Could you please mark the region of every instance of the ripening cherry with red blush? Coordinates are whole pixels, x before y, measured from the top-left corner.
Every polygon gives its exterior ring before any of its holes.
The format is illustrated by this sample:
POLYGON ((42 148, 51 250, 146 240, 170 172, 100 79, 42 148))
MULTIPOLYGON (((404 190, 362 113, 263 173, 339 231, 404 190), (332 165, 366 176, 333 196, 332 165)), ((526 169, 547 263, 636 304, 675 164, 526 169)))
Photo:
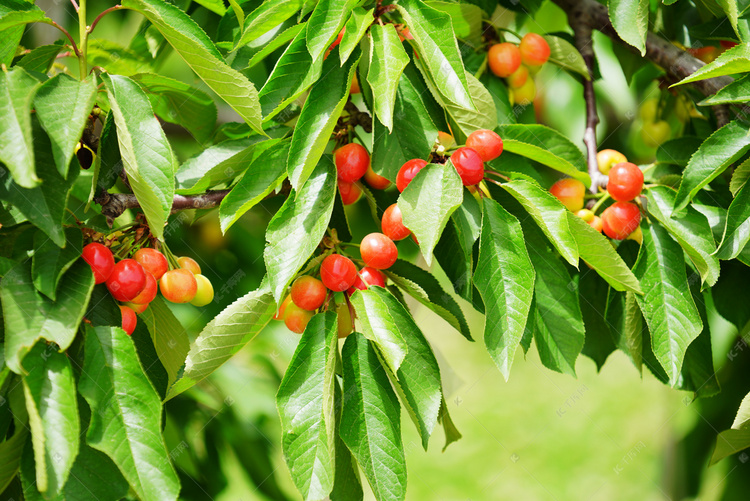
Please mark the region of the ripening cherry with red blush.
POLYGON ((292 285, 290 295, 292 299, 293 303, 306 310, 313 311, 321 307, 325 301, 328 291, 322 281, 308 275, 297 277, 292 285))
POLYGON ((572 178, 565 178, 554 183, 550 189, 550 192, 557 198, 572 212, 576 212, 582 209, 584 204, 585 186, 582 182, 572 178))
POLYGON ((129 307, 120 305, 121 317, 122 321, 121 325, 123 330, 130 336, 133 332, 137 324, 137 317, 135 311, 129 307))
POLYGON ((326 257, 321 264, 320 272, 322 281, 327 289, 337 292, 344 291, 350 288, 355 282, 357 278, 357 269, 353 262, 348 258, 339 254, 333 254, 326 257))
POLYGON ((488 64, 491 71, 498 77, 506 78, 515 72, 520 67, 522 59, 519 49, 516 45, 507 42, 498 44, 491 46, 488 52, 488 64))
POLYGON ((629 202, 616 202, 604 210, 601 216, 603 233, 613 239, 618 240, 624 240, 639 227, 641 219, 641 214, 638 206, 629 202))
POLYGON ((411 231, 405 227, 403 223, 401 210, 395 202, 384 211, 381 222, 382 233, 394 241, 402 240, 410 235, 411 231))
POLYGON ((376 286, 385 287, 386 281, 385 275, 380 271, 374 268, 368 267, 366 266, 361 269, 354 285, 346 291, 351 295, 357 290, 364 290, 371 286, 376 286))
POLYGON ((463 147, 457 149, 450 157, 453 164, 461 179, 464 186, 473 186, 479 183, 484 178, 484 167, 482 159, 476 151, 468 147, 463 147))
POLYGON ((106 285, 111 295, 117 300, 123 302, 130 302, 142 292, 146 285, 146 273, 142 266, 133 259, 123 259, 115 264, 113 271, 107 280, 106 285))
POLYGON ((377 174, 370 165, 364 175, 364 179, 367 184, 374 189, 383 190, 389 187, 391 183, 387 178, 378 174, 377 174))
POLYGON ((183 268, 178 268, 169 271, 164 274, 159 282, 160 290, 165 299, 174 303, 186 303, 192 301, 196 294, 198 286, 195 276, 189 269, 183 268))
POLYGON ((89 264, 94 274, 96 284, 104 283, 110 276, 115 266, 115 262, 114 257, 110 249, 99 243, 88 243, 83 249, 82 254, 83 259, 89 264))
POLYGON ((499 157, 503 150, 503 142, 500 136, 493 131, 485 129, 481 129, 473 132, 469 135, 466 141, 466 147, 470 148, 477 152, 483 161, 487 162, 499 157))
POLYGON ((345 205, 351 205, 357 202, 362 195, 362 191, 357 183, 350 183, 339 180, 338 183, 338 188, 341 195, 342 203, 345 205))
POLYGON ((354 183, 364 176, 370 164, 370 157, 366 149, 362 146, 356 143, 349 143, 336 150, 334 157, 337 170, 338 179, 348 183, 354 183))
POLYGON ((292 301, 286 306, 284 314, 284 324, 292 331, 299 334, 303 333, 307 325, 314 314, 313 312, 304 309, 297 305, 292 301))
POLYGON ((158 287, 157 286, 157 282, 151 273, 146 272, 146 284, 142 291, 134 298, 130 302, 137 304, 147 304, 151 302, 156 296, 158 287))
POLYGON ((419 171, 427 165, 427 161, 420 159, 412 159, 403 164, 397 175, 396 185, 399 192, 403 192, 411 181, 417 174, 419 171))
POLYGON ((612 198, 618 201, 626 202, 634 199, 641 193, 644 181, 644 177, 643 173, 637 165, 629 162, 622 162, 613 166, 609 172, 609 179, 607 185, 607 190, 612 198))
POLYGON ((159 280, 163 274, 167 271, 169 267, 166 257, 160 252, 151 248, 140 248, 132 257, 149 273, 153 275, 154 279, 159 280))
POLYGON ((393 265, 397 259, 398 255, 398 251, 394 242, 388 237, 382 233, 370 233, 361 240, 360 247, 360 253, 366 266, 378 269, 386 269, 393 265))

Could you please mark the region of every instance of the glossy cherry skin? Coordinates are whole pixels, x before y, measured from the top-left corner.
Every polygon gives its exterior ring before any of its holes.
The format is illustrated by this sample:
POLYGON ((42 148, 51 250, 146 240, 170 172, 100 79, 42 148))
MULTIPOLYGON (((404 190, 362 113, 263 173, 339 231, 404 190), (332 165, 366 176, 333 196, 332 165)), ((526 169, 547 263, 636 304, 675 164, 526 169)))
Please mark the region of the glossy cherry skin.
POLYGON ((351 313, 347 304, 345 302, 338 305, 336 310, 337 316, 338 339, 345 338, 353 332, 351 318, 351 313))
POLYGON ((641 193, 643 185, 644 179, 643 173, 637 165, 627 162, 615 164, 609 172, 609 179, 607 185, 607 189, 610 195, 614 200, 626 202, 634 199, 641 193))
POLYGON ((599 171, 605 175, 609 174, 612 167, 617 164, 623 162, 627 162, 626 156, 618 151, 611 149, 606 149, 598 152, 597 155, 597 162, 599 171))
POLYGON ((131 301, 141 293, 146 285, 146 273, 142 266, 133 259, 125 259, 116 263, 110 277, 106 280, 106 285, 111 295, 117 300, 123 302, 131 301))
POLYGON ((351 183, 345 182, 338 180, 338 188, 341 195, 342 203, 345 205, 351 205, 357 202, 360 198, 362 194, 362 189, 355 183, 351 183))
POLYGON ((89 243, 82 249, 82 257, 90 266, 94 275, 96 284, 104 283, 109 277, 114 269, 115 265, 114 257, 109 248, 99 243, 89 243))
POLYGON ((130 336, 133 332, 137 324, 137 317, 135 311, 128 307, 120 305, 119 307, 121 312, 122 324, 122 329, 130 336))
POLYGON ((169 267, 166 257, 160 252, 151 248, 144 248, 137 250, 133 257, 148 273, 152 274, 155 279, 159 280, 163 274, 167 271, 169 267))
POLYGON ((484 178, 484 167, 482 159, 476 151, 469 147, 457 148, 450 158, 460 177, 464 186, 472 186, 477 184, 484 178))
POLYGON ((364 179, 367 184, 374 189, 384 190, 390 186, 391 182, 386 178, 377 174, 370 165, 364 175, 364 179))
POLYGON ((208 278, 201 274, 196 274, 195 277, 197 285, 196 293, 194 297, 190 302, 192 305, 200 307, 207 305, 213 301, 214 295, 214 291, 212 283, 208 278))
POLYGON ((137 304, 147 304, 151 302, 156 296, 158 287, 157 286, 157 282, 154 277, 150 273, 146 272, 146 284, 142 291, 134 298, 130 302, 137 304))
POLYGON ((273 318, 275 320, 283 320, 283 318, 285 311, 286 307, 289 305, 292 300, 290 295, 288 295, 282 302, 273 318))
POLYGON ((550 189, 550 192, 556 197, 572 212, 576 212, 582 209, 584 204, 585 186, 582 182, 572 178, 565 178, 554 183, 550 189))
POLYGON ((338 179, 348 183, 354 183, 364 176, 370 164, 370 157, 367 151, 362 145, 355 143, 349 143, 336 150, 334 157, 337 170, 338 179))
POLYGON ((351 287, 357 279, 357 269, 353 262, 347 257, 337 254, 333 254, 326 257, 321 264, 320 272, 322 281, 326 288, 335 292, 344 291, 351 287))
POLYGON ((326 298, 328 291, 322 281, 311 276, 306 275, 297 278, 292 285, 290 294, 293 302, 301 308, 310 311, 314 311, 322 306, 326 298))
POLYGON ((506 81, 509 87, 513 89, 522 87, 526 82, 529 77, 529 71, 527 67, 522 64, 517 70, 507 77, 506 81))
POLYGON ((402 240, 410 235, 411 231, 405 227, 403 223, 401 210, 395 202, 384 211, 381 223, 382 232, 394 241, 402 240))
POLYGON ((500 136, 493 131, 485 129, 480 129, 471 133, 466 140, 466 147, 470 148, 477 152, 483 161, 487 162, 499 157, 503 150, 503 142, 500 136))
POLYGON ((603 230, 603 224, 602 220, 599 216, 595 216, 592 220, 588 222, 589 225, 596 230, 601 233, 603 230))
POLYGON ((201 268, 199 264, 195 260, 187 256, 183 256, 176 259, 180 267, 181 268, 186 269, 190 271, 196 275, 201 273, 201 268))
POLYGON ((513 98, 513 103, 524 106, 532 104, 536 96, 536 87, 533 79, 529 78, 521 87, 510 90, 513 98))
POLYGON ((134 311, 136 312, 134 313, 140 314, 144 312, 148 307, 150 303, 140 304, 136 304, 131 302, 127 302, 122 306, 126 306, 134 311))
POLYGON ((174 303, 186 303, 192 301, 197 292, 197 282, 195 276, 190 270, 183 268, 178 268, 165 273, 159 282, 161 292, 165 299, 174 303))
POLYGON ((530 66, 538 66, 543 64, 549 59, 550 53, 550 47, 543 37, 535 33, 527 33, 521 40, 519 46, 519 50, 523 64, 530 66))
POLYGON ((615 240, 622 240, 626 238, 638 228, 641 220, 641 215, 639 207, 633 203, 625 202, 616 202, 602 212, 601 216, 603 233, 615 240))
POLYGON ((371 233, 364 237, 360 244, 360 253, 365 265, 377 269, 386 269, 395 263, 398 256, 398 251, 394 242, 388 237, 381 233, 371 233))
POLYGON ((359 272, 357 279, 352 287, 348 289, 347 293, 351 295, 357 290, 364 290, 371 286, 376 286, 385 287, 386 281, 386 277, 379 270, 369 267, 363 267, 359 272))
POLYGON ((290 302, 287 306, 284 313, 284 323, 290 330, 298 334, 302 334, 310 320, 314 314, 313 312, 301 308, 293 302, 290 302))
POLYGON ((498 77, 507 78, 516 71, 520 67, 522 59, 519 49, 516 45, 506 42, 491 46, 488 53, 488 64, 491 71, 498 77))
POLYGON ((417 174, 419 171, 427 165, 427 161, 420 159, 412 159, 403 164, 397 175, 396 185, 399 192, 403 192, 411 181, 417 174))

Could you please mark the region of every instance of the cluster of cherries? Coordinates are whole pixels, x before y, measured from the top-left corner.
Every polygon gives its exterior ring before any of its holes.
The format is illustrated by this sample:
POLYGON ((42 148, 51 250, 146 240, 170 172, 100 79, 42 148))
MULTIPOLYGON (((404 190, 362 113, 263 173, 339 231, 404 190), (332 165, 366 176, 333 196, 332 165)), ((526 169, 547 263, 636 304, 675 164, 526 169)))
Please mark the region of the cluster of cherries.
POLYGON ((542 36, 534 33, 528 33, 522 37, 519 46, 509 42, 498 43, 491 46, 488 53, 488 65, 493 74, 504 79, 510 88, 514 103, 524 105, 532 103, 536 95, 536 89, 533 77, 549 58, 551 50, 548 44, 542 36))
POLYGON ((135 313, 142 314, 157 295, 157 286, 166 300, 175 303, 190 303, 196 306, 205 306, 213 300, 214 290, 210 280, 202 274, 199 264, 191 258, 185 256, 177 258, 178 267, 171 269, 165 255, 153 248, 141 248, 134 253, 132 257, 116 261, 110 248, 100 243, 92 242, 83 247, 82 257, 90 266, 94 275, 96 284, 104 283, 114 299, 121 303, 122 327, 130 336, 134 330, 138 321, 135 313))
POLYGON ((604 210, 600 217, 590 210, 584 208, 585 187, 583 183, 573 178, 562 179, 553 184, 549 191, 556 197, 570 210, 574 212, 591 226, 614 240, 622 240, 629 238, 640 241, 641 237, 640 228, 641 214, 639 206, 632 202, 642 191, 644 179, 641 169, 636 165, 627 161, 626 157, 621 153, 610 149, 600 151, 597 155, 597 159, 600 172, 609 176, 607 187, 607 193, 615 202, 604 210))

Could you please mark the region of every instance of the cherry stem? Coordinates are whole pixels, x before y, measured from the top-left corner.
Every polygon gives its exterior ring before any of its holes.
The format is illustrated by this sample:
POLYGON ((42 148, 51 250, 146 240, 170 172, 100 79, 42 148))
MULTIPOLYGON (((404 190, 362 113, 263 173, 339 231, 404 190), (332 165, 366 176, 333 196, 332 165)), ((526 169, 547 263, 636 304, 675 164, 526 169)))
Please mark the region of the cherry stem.
POLYGON ((596 214, 598 210, 603 204, 604 203, 611 198, 610 194, 608 192, 604 194, 590 210, 595 214, 596 214))
POLYGON ((87 29, 88 33, 92 33, 94 30, 96 26, 101 19, 103 17, 107 14, 114 11, 121 9, 123 7, 120 5, 116 5, 114 6, 109 8, 101 12, 94 20, 89 28, 87 29))
POLYGON ((55 27, 63 33, 67 37, 70 42, 76 57, 80 58, 82 56, 76 43, 69 32, 63 27, 53 20, 47 20, 41 22, 48 24, 55 27))
POLYGON ((496 31, 509 33, 513 35, 520 41, 522 38, 518 33, 512 30, 505 28, 496 28, 495 27, 496 31))
MULTIPOLYGON (((485 169, 485 174, 488 174, 493 175, 502 179, 506 181, 510 181, 510 177, 493 170, 485 169)), ((486 178, 484 179, 490 179, 488 178, 484 177, 486 178)))

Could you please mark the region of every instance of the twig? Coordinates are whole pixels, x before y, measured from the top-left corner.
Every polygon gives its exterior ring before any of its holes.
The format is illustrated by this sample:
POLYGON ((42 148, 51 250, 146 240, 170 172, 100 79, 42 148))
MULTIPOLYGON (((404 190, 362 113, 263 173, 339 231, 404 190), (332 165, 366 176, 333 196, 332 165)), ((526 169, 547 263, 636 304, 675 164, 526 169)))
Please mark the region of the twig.
POLYGON ((79 7, 76 1, 77 0, 70 0, 72 4, 73 5, 76 12, 80 11, 79 10, 79 7))
POLYGON ((68 31, 60 25, 53 20, 47 20, 43 21, 40 21, 46 24, 50 24, 58 29, 67 37, 70 42, 76 56, 80 58, 81 54, 76 43, 68 31))
POLYGON ((120 5, 116 5, 114 6, 109 8, 103 11, 95 18, 90 27, 87 28, 88 33, 92 33, 98 23, 102 17, 111 12, 121 9, 123 7, 120 5))
POLYGON ((368 133, 372 133, 372 117, 368 113, 359 111, 356 105, 350 101, 348 101, 345 106, 345 111, 349 112, 348 125, 354 126, 359 125, 368 133))

